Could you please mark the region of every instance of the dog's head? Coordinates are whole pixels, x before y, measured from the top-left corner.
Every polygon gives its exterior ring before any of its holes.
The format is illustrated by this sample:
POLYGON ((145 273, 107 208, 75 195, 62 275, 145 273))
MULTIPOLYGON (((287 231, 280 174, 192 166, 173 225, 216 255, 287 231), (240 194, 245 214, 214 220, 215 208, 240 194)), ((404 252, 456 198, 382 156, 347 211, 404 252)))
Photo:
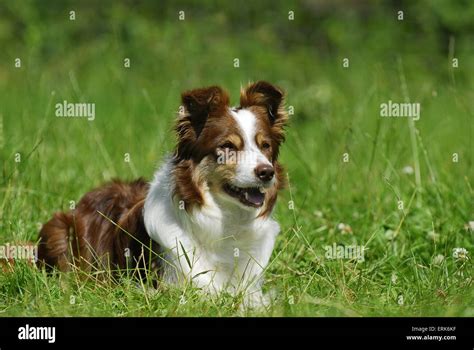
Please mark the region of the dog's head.
POLYGON ((229 96, 224 90, 216 86, 188 91, 182 94, 183 110, 178 119, 176 129, 178 141, 175 157, 176 193, 188 206, 196 203, 201 205, 205 202, 203 192, 208 189, 216 199, 250 210, 258 209, 263 215, 271 211, 275 201, 277 191, 283 186, 284 180, 283 170, 277 161, 280 147, 284 139, 284 128, 288 119, 284 106, 284 94, 282 90, 264 81, 259 81, 241 90, 240 106, 233 108, 229 106, 229 96))

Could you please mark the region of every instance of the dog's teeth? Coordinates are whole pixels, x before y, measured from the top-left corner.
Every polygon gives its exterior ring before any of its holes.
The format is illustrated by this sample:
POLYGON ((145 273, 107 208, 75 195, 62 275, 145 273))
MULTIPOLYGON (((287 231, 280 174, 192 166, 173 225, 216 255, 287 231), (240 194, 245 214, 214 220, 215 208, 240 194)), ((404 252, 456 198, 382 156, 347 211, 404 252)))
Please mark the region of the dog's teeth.
POLYGON ((265 192, 263 188, 264 187, 259 187, 259 192, 263 194, 265 193, 265 192))
POLYGON ((248 200, 248 192, 245 192, 244 195, 245 199, 248 200))

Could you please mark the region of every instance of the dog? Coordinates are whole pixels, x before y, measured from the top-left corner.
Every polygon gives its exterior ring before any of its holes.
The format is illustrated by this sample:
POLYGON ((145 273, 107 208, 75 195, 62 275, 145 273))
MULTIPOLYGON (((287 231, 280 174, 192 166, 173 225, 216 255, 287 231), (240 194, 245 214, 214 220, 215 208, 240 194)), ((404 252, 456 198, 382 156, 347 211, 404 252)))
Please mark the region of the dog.
POLYGON ((285 95, 281 89, 265 81, 259 81, 241 89, 239 107, 230 107, 228 93, 218 86, 190 90, 181 94, 182 105, 175 126, 177 144, 173 154, 167 157, 150 184, 141 178, 131 182, 113 181, 86 194, 72 211, 58 213, 42 227, 39 236, 38 259, 40 265, 50 269, 54 267, 64 271, 74 266, 89 269, 93 266, 106 266, 119 270, 132 266, 142 269, 152 266, 163 282, 179 286, 191 282, 193 286, 213 295, 224 292, 236 295, 243 293, 247 305, 253 306, 268 302, 262 293, 263 273, 269 262, 280 227, 271 217, 278 193, 285 185, 284 171, 278 160, 280 147, 284 141, 288 116, 284 104, 285 95))

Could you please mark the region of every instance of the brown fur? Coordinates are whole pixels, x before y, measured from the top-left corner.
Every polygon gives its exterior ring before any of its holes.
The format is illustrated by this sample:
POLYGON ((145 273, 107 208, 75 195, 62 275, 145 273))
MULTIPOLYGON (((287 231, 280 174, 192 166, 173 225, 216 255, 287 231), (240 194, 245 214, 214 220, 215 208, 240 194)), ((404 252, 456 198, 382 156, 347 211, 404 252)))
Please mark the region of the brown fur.
POLYGON ((185 209, 189 210, 192 205, 196 205, 201 206, 204 204, 204 199, 202 193, 200 189, 201 185, 197 180, 197 176, 193 176, 194 171, 198 171, 193 161, 188 159, 183 159, 176 162, 173 172, 175 183, 175 187, 174 194, 178 199, 183 201, 185 209))
POLYGON ((193 205, 202 206, 204 202, 198 181, 199 174, 193 176, 193 172, 198 171, 197 166, 204 157, 211 155, 217 158, 216 150, 221 144, 225 143, 230 135, 239 135, 239 131, 235 121, 228 111, 229 105, 229 98, 227 93, 219 87, 210 87, 187 91, 182 94, 182 103, 185 109, 185 114, 179 117, 175 130, 178 138, 174 159, 175 168, 174 173, 176 181, 175 188, 175 194, 179 199, 184 201, 186 210, 190 210, 193 205))
MULTIPOLYGON (((85 194, 73 211, 55 213, 53 218, 44 225, 39 234, 40 240, 38 251, 39 265, 49 268, 55 266, 64 271, 70 269, 73 264, 89 270, 93 266, 122 269, 127 267, 126 249, 130 254, 130 265, 140 267, 150 264, 156 264, 156 254, 159 250, 158 244, 151 241, 145 229, 142 212, 149 185, 143 180, 139 179, 128 183, 116 180, 85 194), (150 253, 149 247, 155 253, 150 253)), ((211 87, 187 91, 182 94, 182 103, 186 112, 179 117, 175 128, 178 140, 173 159, 175 188, 174 196, 184 201, 186 211, 195 206, 205 206, 202 190, 205 182, 214 190, 218 190, 221 181, 230 179, 236 165, 217 165, 216 160, 219 152, 230 142, 236 151, 244 147, 239 128, 229 111, 229 95, 218 86, 211 87)), ((240 108, 246 108, 256 115, 258 124, 258 132, 255 140, 257 144, 273 165, 275 171, 276 183, 267 193, 261 216, 266 216, 270 214, 276 201, 278 192, 285 184, 284 170, 278 162, 279 148, 284 139, 284 128, 288 120, 284 105, 284 94, 280 89, 266 82, 258 82, 241 91, 240 108)))
POLYGON ((262 151, 272 163, 275 171, 276 182, 274 187, 267 191, 266 198, 263 209, 260 216, 269 216, 277 200, 278 191, 286 187, 286 182, 285 171, 281 164, 277 161, 279 154, 279 148, 285 139, 284 134, 285 128, 288 122, 288 115, 285 108, 283 91, 279 88, 267 82, 261 81, 248 86, 241 91, 240 102, 242 108, 247 108, 257 117, 258 127, 258 131, 256 135, 256 142, 262 151), (270 143, 271 147, 266 150, 261 147, 264 140, 270 143))
MULTIPOLYGON (((184 201, 186 210, 188 210, 194 205, 201 206, 205 203, 200 190, 202 184, 197 182, 202 176, 192 176, 198 169, 197 165, 207 156, 216 156, 220 146, 229 141, 234 145, 236 151, 241 150, 243 144, 238 126, 228 110, 229 106, 229 94, 218 86, 212 86, 182 93, 182 103, 186 112, 177 120, 176 131, 178 137, 174 160, 175 168, 174 172, 176 181, 175 194, 179 199, 184 201)), ((284 129, 287 123, 288 119, 284 104, 284 94, 281 89, 266 82, 261 81, 250 85, 241 91, 240 102, 240 108, 246 108, 256 115, 259 131, 256 136, 256 143, 274 166, 277 181, 275 187, 268 192, 264 210, 261 215, 269 215, 276 201, 277 192, 284 187, 285 181, 284 170, 277 161, 280 146, 284 139, 284 129), (268 149, 263 148, 264 143, 271 144, 268 149)), ((226 174, 226 170, 233 168, 227 165, 227 169, 217 169, 218 173, 226 174)))
POLYGON ((266 130, 270 135, 272 141, 273 155, 273 160, 277 160, 279 153, 279 147, 284 141, 284 130, 288 120, 288 115, 285 109, 284 100, 284 93, 280 88, 276 87, 269 83, 260 80, 259 82, 252 84, 245 89, 241 91, 240 102, 242 108, 247 108, 255 114, 260 122, 260 127, 266 130))
POLYGON ((143 222, 142 211, 144 200, 149 186, 142 178, 129 183, 116 180, 92 191, 83 196, 74 210, 65 213, 61 212, 55 214, 52 219, 43 226, 40 232, 40 241, 38 249, 38 263, 48 268, 55 266, 64 271, 69 270, 72 264, 87 270, 93 266, 108 267, 122 269, 127 267, 126 249, 128 249, 130 260, 129 267, 142 266, 148 261, 149 251, 142 246, 150 247, 152 243, 146 232, 143 222))

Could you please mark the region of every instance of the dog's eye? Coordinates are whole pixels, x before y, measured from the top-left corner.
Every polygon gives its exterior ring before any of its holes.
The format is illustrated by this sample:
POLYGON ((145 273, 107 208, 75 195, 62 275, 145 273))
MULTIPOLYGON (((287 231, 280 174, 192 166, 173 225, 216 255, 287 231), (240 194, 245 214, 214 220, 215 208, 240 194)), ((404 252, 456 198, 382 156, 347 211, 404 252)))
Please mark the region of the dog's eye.
POLYGON ((270 148, 270 144, 267 142, 263 142, 262 144, 262 148, 265 149, 269 149, 270 148))
POLYGON ((234 150, 235 148, 235 147, 233 143, 229 141, 226 142, 219 147, 223 149, 227 149, 234 150))

